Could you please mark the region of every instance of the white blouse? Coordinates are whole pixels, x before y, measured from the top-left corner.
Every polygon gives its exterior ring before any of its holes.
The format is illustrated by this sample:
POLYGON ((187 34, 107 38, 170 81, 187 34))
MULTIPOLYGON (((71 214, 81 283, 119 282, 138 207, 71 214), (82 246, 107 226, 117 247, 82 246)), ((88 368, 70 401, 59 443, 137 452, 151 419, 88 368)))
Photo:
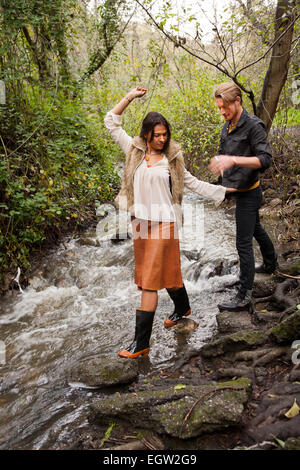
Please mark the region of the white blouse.
POLYGON ((148 168, 145 159, 144 159, 137 169, 134 176, 134 206, 135 216, 141 219, 156 221, 172 222, 177 220, 176 219, 172 204, 172 196, 170 191, 169 176, 169 166, 167 156, 163 156, 162 160, 148 168))
MULTIPOLYGON (((168 160, 164 154, 162 160, 148 168, 145 159, 141 163, 136 170, 134 177, 134 211, 133 215, 138 218, 147 220, 169 222, 175 222, 176 218, 172 203, 172 198, 169 181, 169 167, 168 160)), ((222 202, 225 196, 226 188, 219 185, 215 185, 199 180, 185 169, 184 172, 184 185, 190 190, 197 193, 203 197, 214 200, 216 206, 222 202)), ((127 154, 133 139, 126 132, 122 127, 122 115, 116 115, 110 110, 105 117, 104 122, 112 137, 122 150, 127 154)))

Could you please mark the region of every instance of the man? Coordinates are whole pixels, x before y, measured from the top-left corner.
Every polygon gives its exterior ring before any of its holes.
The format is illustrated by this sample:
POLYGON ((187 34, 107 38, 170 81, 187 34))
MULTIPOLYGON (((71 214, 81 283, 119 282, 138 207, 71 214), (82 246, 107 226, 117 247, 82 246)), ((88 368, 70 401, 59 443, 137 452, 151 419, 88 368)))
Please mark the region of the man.
POLYGON ((224 186, 236 188, 238 192, 234 193, 236 200, 236 243, 240 264, 240 286, 236 296, 228 302, 218 305, 220 310, 238 310, 244 308, 252 309, 252 290, 255 272, 273 273, 277 266, 277 258, 272 241, 260 223, 259 214, 262 198, 262 191, 259 179, 259 173, 264 171, 271 165, 272 159, 263 121, 257 117, 248 113, 242 106, 242 94, 240 88, 235 84, 230 82, 220 84, 215 93, 216 103, 226 122, 222 130, 219 151, 219 155, 211 159, 209 169, 216 175, 220 175, 224 186), (263 257, 263 264, 255 269, 253 248, 252 244, 253 236, 258 243, 263 257))

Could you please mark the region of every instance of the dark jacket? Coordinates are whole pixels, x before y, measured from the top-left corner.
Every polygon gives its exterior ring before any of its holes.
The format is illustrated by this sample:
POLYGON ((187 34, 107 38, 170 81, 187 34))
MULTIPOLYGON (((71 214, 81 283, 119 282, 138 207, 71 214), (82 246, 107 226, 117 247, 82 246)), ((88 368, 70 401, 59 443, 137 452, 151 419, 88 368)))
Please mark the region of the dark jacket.
POLYGON ((250 114, 244 109, 236 127, 228 134, 229 122, 226 122, 222 130, 219 151, 219 155, 248 156, 255 156, 261 161, 261 168, 256 170, 248 168, 243 168, 238 166, 234 166, 224 172, 221 182, 224 187, 243 188, 247 188, 253 185, 259 178, 259 173, 265 171, 270 165, 272 161, 272 156, 263 121, 256 116, 250 114))

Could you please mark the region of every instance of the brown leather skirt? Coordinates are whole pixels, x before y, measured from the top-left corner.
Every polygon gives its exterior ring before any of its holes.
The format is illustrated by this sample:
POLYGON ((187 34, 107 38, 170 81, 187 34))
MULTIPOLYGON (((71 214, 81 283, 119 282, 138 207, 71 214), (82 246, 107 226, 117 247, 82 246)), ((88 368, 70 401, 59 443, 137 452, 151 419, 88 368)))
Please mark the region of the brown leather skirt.
POLYGON ((183 283, 181 270, 179 242, 176 222, 156 222, 143 220, 132 217, 132 228, 134 249, 135 267, 134 281, 140 289, 152 290, 154 291, 166 288, 182 287, 183 283))

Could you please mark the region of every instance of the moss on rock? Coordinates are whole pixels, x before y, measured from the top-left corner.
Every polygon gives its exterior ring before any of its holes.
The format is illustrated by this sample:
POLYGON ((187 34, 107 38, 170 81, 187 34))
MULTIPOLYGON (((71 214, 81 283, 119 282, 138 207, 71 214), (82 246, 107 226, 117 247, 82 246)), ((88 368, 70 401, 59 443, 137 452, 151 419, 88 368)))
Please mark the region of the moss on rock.
POLYGON ((295 340, 299 339, 300 335, 300 312, 299 310, 289 316, 285 319, 278 325, 273 328, 270 333, 270 337, 279 343, 290 343, 295 340))
POLYGON ((138 362, 134 360, 133 361, 116 358, 98 356, 82 362, 75 367, 71 372, 68 379, 69 383, 74 383, 88 387, 95 388, 99 388, 130 383, 136 379, 138 375, 138 362))
POLYGON ((111 397, 92 404, 90 408, 90 421, 105 423, 113 420, 128 420, 132 425, 149 429, 154 429, 156 432, 174 437, 179 437, 185 439, 220 430, 241 423, 244 407, 247 402, 251 388, 251 383, 249 379, 242 378, 234 381, 196 386, 187 386, 178 393, 173 387, 160 390, 143 391, 132 394, 128 393, 111 397), (192 408, 189 418, 185 418, 192 408))
POLYGON ((263 332, 259 330, 254 330, 245 330, 226 335, 216 340, 214 340, 205 345, 201 349, 201 354, 205 357, 213 357, 224 354, 224 353, 242 349, 244 348, 257 346, 265 343, 268 339, 267 335, 263 332))

